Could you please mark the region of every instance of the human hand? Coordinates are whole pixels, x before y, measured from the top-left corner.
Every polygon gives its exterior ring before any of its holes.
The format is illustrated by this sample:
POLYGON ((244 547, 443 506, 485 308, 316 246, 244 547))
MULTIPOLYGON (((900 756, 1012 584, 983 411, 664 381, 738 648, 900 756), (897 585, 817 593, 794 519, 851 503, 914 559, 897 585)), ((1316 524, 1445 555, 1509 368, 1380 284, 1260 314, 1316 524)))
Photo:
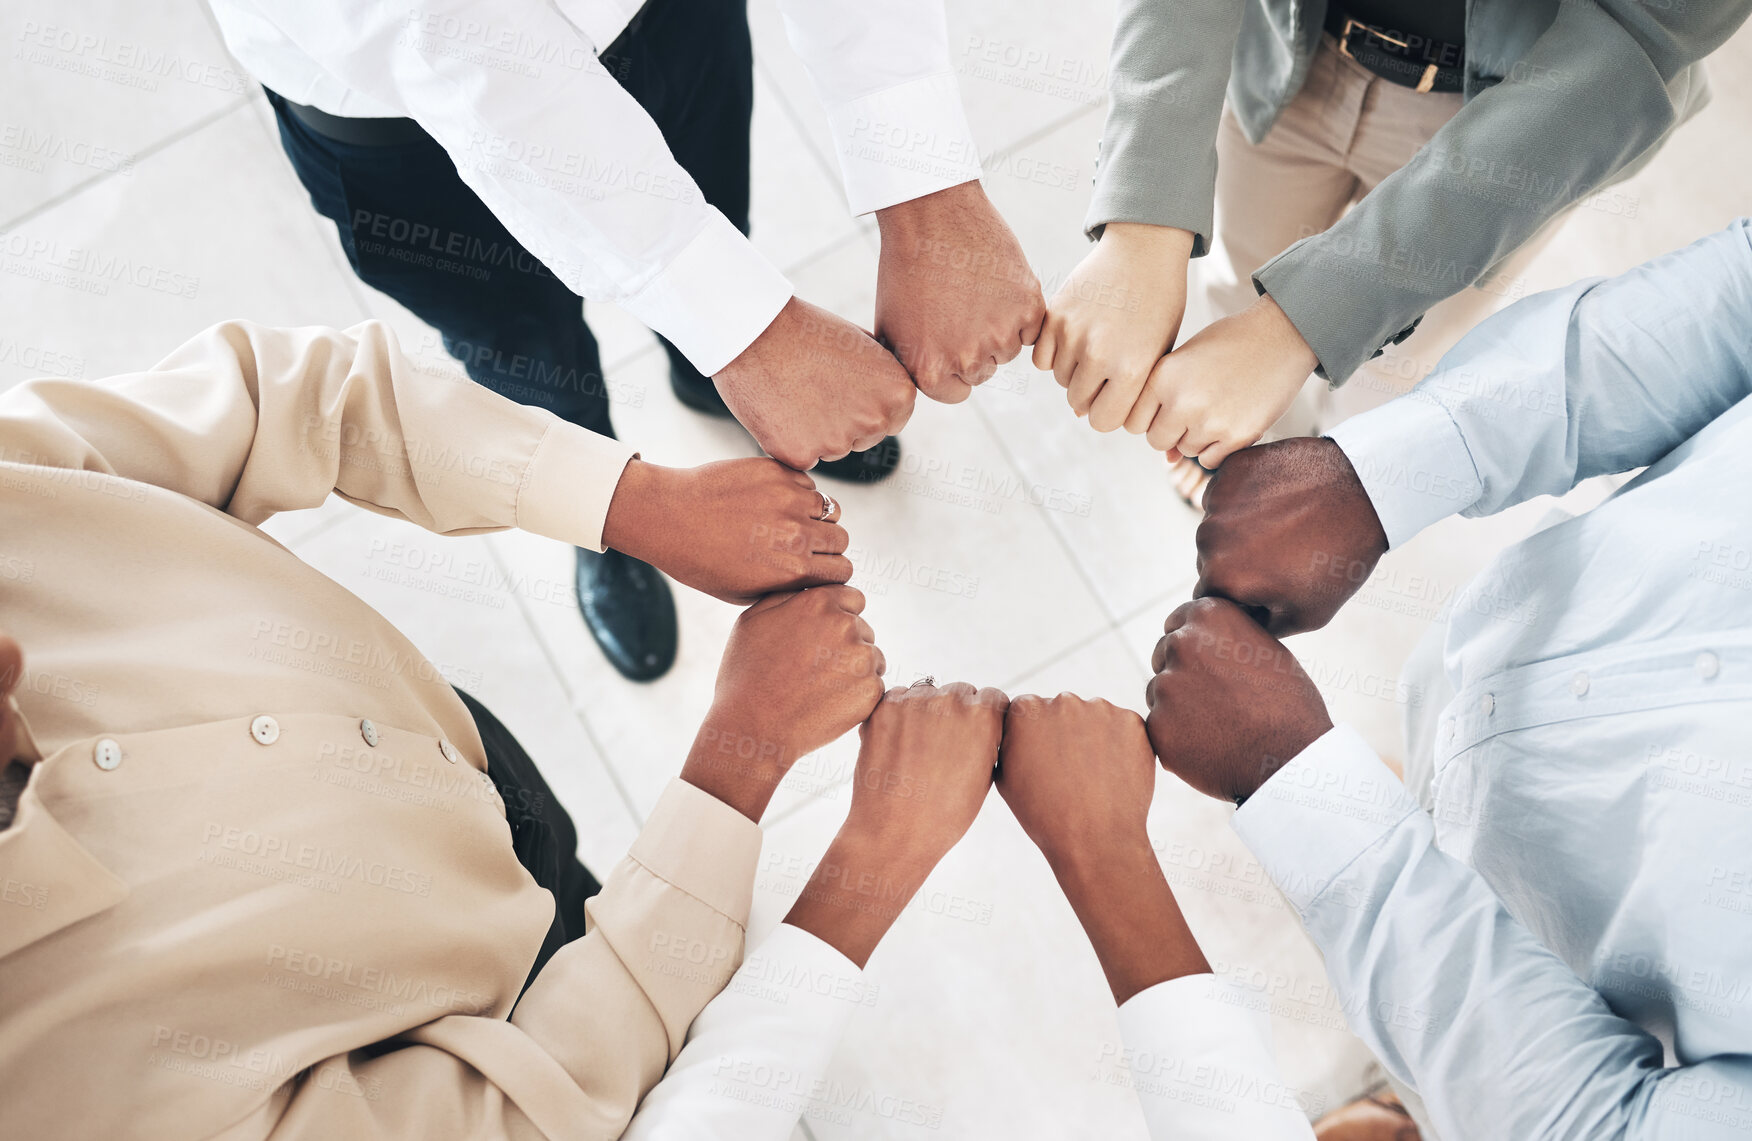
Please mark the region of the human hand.
POLYGON ((765 457, 713 462, 693 468, 668 468, 634 459, 627 465, 615 490, 603 531, 604 544, 655 566, 681 582, 728 602, 746 605, 766 594, 848 581, 854 568, 844 554, 849 542, 836 500, 831 515, 823 516, 824 498, 811 477, 765 457))
POLYGON ((1013 233, 986 197, 978 181, 973 181, 876 211, 882 240, 877 283, 875 330, 878 339, 890 346, 924 395, 943 403, 958 403, 1037 337, 1045 310, 1039 283, 1013 233))
POLYGON ((887 666, 868 623, 860 615, 866 602, 862 593, 852 587, 836 585, 766 596, 738 617, 720 664, 713 701, 680 776, 757 821, 780 780, 798 758, 826 745, 866 719, 882 696, 881 675, 887 666))
POLYGON ((1194 598, 1221 597, 1248 608, 1276 638, 1323 627, 1367 580, 1389 543, 1365 488, 1341 448, 1331 439, 1302 437, 1250 447, 1234 454, 1214 476, 1203 497, 1205 516, 1197 531, 1199 577, 1194 598))
POLYGON ((916 392, 905 367, 858 326, 794 296, 762 334, 713 378, 726 405, 769 455, 794 469, 806 470, 821 460, 833 460, 874 446, 888 435, 899 432, 910 417, 916 392))
POLYGON ((1095 247, 1085 256, 1053 298, 1032 356, 1035 368, 1052 371, 1077 416, 1088 415, 1090 426, 1103 433, 1124 425, 1156 363, 1173 348, 1185 309, 1187 268, 1194 236, 1183 229, 1138 223, 1108 223, 1095 247))
POLYGON ((1008 698, 999 690, 955 683, 941 687, 923 684, 889 690, 863 727, 851 807, 846 820, 785 920, 833 945, 861 967, 932 869, 969 829, 985 801, 1003 732, 1008 698))
POLYGON ((997 787, 1026 833, 1042 851, 1092 943, 1116 1001, 1121 1004, 1140 991, 1172 978, 1211 970, 1183 919, 1150 841, 1146 821, 1155 786, 1154 759, 1142 719, 1132 711, 1066 694, 1050 699, 1024 695, 1012 701, 1006 721, 997 787))
POLYGON ((1145 824, 1155 785, 1155 761, 1142 717, 1130 710, 1064 693, 1052 699, 1027 694, 1012 700, 1006 720, 997 787, 1021 826, 1054 868, 1078 859, 1100 864, 1105 856, 1150 845, 1145 824))
POLYGON ((1152 657, 1153 678, 1146 688, 1148 736, 1163 766, 1200 792, 1239 803, 1332 726, 1320 693, 1292 654, 1234 603, 1212 597, 1185 603, 1171 613, 1152 657))
POLYGON ((1245 311, 1212 323, 1157 362, 1125 425, 1129 432, 1144 433, 1151 446, 1168 454, 1169 461, 1195 455, 1205 467, 1215 469, 1232 453, 1257 441, 1286 410, 1319 361, 1293 324, 1269 296, 1261 296, 1245 311))

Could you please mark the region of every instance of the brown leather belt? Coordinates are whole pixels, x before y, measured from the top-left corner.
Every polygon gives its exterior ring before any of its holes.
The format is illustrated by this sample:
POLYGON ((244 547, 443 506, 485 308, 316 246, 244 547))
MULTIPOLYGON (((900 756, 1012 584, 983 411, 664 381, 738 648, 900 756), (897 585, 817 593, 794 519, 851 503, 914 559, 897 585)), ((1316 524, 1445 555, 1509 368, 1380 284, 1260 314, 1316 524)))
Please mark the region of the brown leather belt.
POLYGON ((1417 35, 1371 25, 1350 17, 1338 6, 1328 8, 1325 28, 1334 36, 1339 52, 1380 77, 1420 92, 1460 92, 1464 85, 1464 45, 1433 41, 1417 35))

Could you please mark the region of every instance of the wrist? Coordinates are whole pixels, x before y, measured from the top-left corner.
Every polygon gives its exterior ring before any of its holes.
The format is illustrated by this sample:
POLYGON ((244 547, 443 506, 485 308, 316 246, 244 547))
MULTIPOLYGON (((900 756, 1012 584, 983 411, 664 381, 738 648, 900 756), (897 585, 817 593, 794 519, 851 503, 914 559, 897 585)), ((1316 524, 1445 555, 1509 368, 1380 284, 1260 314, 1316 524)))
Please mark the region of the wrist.
POLYGON ((1320 364, 1317 356, 1300 330, 1274 298, 1268 293, 1261 293, 1253 307, 1268 331, 1269 340, 1277 349, 1282 360, 1294 363, 1290 370, 1304 374, 1313 372, 1320 364))
POLYGON ((1174 978, 1210 972, 1210 966, 1189 929, 1146 835, 1118 845, 1090 848, 1055 863, 1054 872, 1095 951, 1117 1005, 1122 1005, 1140 991, 1174 978))
POLYGON ((940 211, 957 208, 973 200, 983 201, 985 197, 981 183, 975 179, 877 210, 876 215, 879 231, 886 236, 891 231, 900 232, 927 221, 940 211))
POLYGON ((774 792, 796 758, 789 744, 752 721, 719 714, 714 708, 702 724, 681 771, 680 778, 711 795, 758 823, 774 792))
POLYGON ((814 935, 837 949, 861 969, 919 888, 935 862, 924 864, 882 847, 880 835, 847 822, 821 858, 784 921, 814 935))
POLYGON ((663 514, 661 501, 677 470, 648 463, 634 456, 625 466, 611 498, 602 533, 604 546, 647 562, 656 562, 650 556, 654 538, 661 530, 657 523, 663 514))
POLYGON ((1194 234, 1190 231, 1174 227, 1146 223, 1124 222, 1110 222, 1104 226, 1098 244, 1121 247, 1160 256, 1177 256, 1189 261, 1194 241, 1194 234))

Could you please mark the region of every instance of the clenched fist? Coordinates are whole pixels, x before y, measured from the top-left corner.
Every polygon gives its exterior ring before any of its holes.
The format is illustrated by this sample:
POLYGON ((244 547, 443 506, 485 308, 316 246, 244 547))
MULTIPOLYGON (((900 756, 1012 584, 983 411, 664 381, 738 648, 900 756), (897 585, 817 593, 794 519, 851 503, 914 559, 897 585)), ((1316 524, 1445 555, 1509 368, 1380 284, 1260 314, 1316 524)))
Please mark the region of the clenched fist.
POLYGON ((892 689, 883 698, 863 729, 851 808, 846 819, 785 921, 818 936, 861 967, 931 871, 973 824, 990 788, 1008 700, 1001 691, 957 683, 941 687, 926 685, 892 689))
POLYGON ((925 396, 944 403, 959 403, 1036 338, 1046 311, 1040 287, 1015 237, 976 180, 877 211, 882 242, 877 285, 875 335, 890 346, 925 396))
POLYGON ((1149 738, 1163 765, 1200 792, 1239 803, 1247 798, 1279 768, 1333 727, 1321 696, 1293 655, 1234 603, 1208 597, 1181 605, 1168 618, 1151 660, 1155 675, 1146 688, 1149 738))
POLYGON ((1125 423, 1128 431, 1145 434, 1150 445, 1173 459, 1196 455, 1205 468, 1218 469, 1230 454, 1259 440, 1287 409, 1319 360, 1277 303, 1267 294, 1241 313, 1218 319, 1157 362, 1125 423))
POLYGON ((793 296, 761 336, 713 378, 724 403, 769 455, 793 468, 805 471, 821 460, 834 460, 874 446, 888 435, 898 432, 909 419, 917 392, 905 368, 891 354, 856 325, 793 296))
POLYGON ((978 813, 991 784, 1009 700, 1000 690, 955 683, 944 686, 924 685, 889 690, 862 729, 860 753, 848 826, 882 838, 894 855, 935 864, 964 835, 978 813))
POLYGON ((1053 299, 1032 357, 1035 368, 1052 371, 1077 416, 1088 416, 1090 426, 1103 433, 1124 425, 1157 362, 1173 348, 1184 313, 1187 289, 1187 268, 1194 236, 1186 230, 1149 224, 1107 223, 1100 240, 1078 265, 1053 299))
POLYGON ((1248 448, 1233 455, 1214 476, 1203 498, 1206 515, 1197 532, 1199 578, 1194 597, 1216 596, 1238 603, 1259 616, 1269 634, 1282 637, 1323 627, 1369 577, 1389 544, 1382 525, 1352 465, 1337 444, 1330 439, 1294 438, 1248 448))
POLYGON ((728 602, 747 604, 769 593, 848 581, 854 568, 844 554, 849 542, 836 501, 830 514, 812 478, 770 459, 748 458, 709 463, 696 468, 667 468, 634 459, 625 469, 611 503, 603 533, 605 545, 654 565, 683 583, 728 602))
POLYGON ((1143 721, 1135 711, 1062 693, 1051 700, 1028 694, 1012 700, 1006 722, 997 787, 1023 829, 1056 869, 1070 861, 1139 846, 1149 848, 1146 820, 1155 785, 1155 760, 1143 721))
POLYGON ((883 694, 881 675, 887 666, 868 623, 860 616, 866 601, 858 589, 836 585, 768 596, 746 610, 734 626, 719 669, 712 705, 680 775, 757 821, 777 784, 798 758, 828 744, 867 718, 883 694))

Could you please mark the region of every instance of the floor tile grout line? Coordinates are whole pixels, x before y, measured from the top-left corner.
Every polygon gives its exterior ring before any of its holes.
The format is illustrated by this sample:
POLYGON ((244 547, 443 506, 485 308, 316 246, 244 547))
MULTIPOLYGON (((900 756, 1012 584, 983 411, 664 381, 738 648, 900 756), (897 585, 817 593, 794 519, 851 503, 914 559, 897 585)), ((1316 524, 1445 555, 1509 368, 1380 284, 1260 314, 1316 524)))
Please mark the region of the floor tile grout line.
MULTIPOLYGON (((633 821, 636 832, 644 827, 647 818, 636 807, 632 797, 622 781, 602 741, 588 718, 579 707, 576 694, 547 641, 535 624, 526 600, 516 592, 511 592, 531 638, 535 640, 565 696, 569 707, 596 753, 608 777, 633 821)), ((496 544, 489 541, 487 547, 499 571, 509 581, 512 571, 496 544)))
MULTIPOLYGON (((177 130, 133 154, 133 169, 137 170, 143 162, 249 104, 254 95, 245 95, 177 130)), ((103 171, 62 191, 20 215, 0 224, 0 234, 8 233, 20 226, 30 222, 116 176, 120 171, 103 171)))

